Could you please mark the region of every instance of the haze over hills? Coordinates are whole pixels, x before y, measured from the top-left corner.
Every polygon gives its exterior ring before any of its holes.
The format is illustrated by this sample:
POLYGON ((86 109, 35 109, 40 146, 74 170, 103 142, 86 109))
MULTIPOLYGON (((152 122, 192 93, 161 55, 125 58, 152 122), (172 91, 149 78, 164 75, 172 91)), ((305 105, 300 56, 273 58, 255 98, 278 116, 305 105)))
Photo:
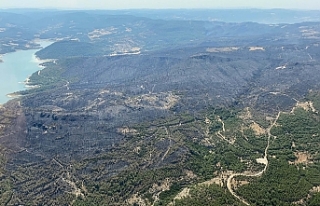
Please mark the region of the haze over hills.
MULTIPOLYGON (((115 15, 130 15, 140 17, 144 17, 152 19, 177 20, 187 20, 210 21, 233 22, 254 22, 270 24, 287 23, 294 23, 310 21, 319 21, 320 17, 320 12, 317 10, 297 10, 275 9, 165 9, 128 9, 126 10, 89 10, 85 13, 97 14, 104 15, 104 14, 115 15)), ((63 11, 54 9, 40 10, 42 9, 0 9, 0 11, 17 14, 28 15, 29 18, 33 16, 35 12, 41 15, 50 15, 54 12, 64 12, 66 13, 80 11, 78 10, 67 10, 63 11), (51 12, 49 14, 45 11, 51 12)))
POLYGON ((319 120, 320 100, 319 89, 320 65, 319 60, 320 28, 319 11, 256 10, 153 10, 93 11, 7 10, 0 13, 0 53, 3 54, 21 49, 39 48, 36 39, 47 39, 56 42, 36 53, 37 57, 44 61, 44 69, 31 75, 28 85, 37 87, 14 93, 20 96, 0 107, 1 148, 0 189, 0 201, 6 205, 238 205, 319 205, 320 170, 319 163, 319 120))

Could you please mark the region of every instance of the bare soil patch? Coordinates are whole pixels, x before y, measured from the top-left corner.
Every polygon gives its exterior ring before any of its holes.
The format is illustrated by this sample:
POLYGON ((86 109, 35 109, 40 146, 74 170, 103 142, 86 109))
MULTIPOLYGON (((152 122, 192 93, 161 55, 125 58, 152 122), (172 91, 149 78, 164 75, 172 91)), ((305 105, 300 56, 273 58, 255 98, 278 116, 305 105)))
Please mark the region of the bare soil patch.
POLYGON ((261 127, 260 125, 255 122, 253 122, 250 126, 251 130, 252 129, 256 135, 262 135, 266 133, 266 130, 261 127))
POLYGON ((249 51, 260 51, 258 50, 262 51, 265 51, 264 47, 249 47, 249 51))
POLYGON ((207 48, 206 51, 209 52, 213 53, 220 52, 230 52, 239 50, 239 47, 214 47, 212 48, 207 48))
POLYGON ((296 152, 295 155, 297 159, 293 162, 290 162, 289 160, 289 164, 296 164, 294 165, 301 164, 306 164, 311 163, 312 156, 309 154, 307 153, 309 152, 296 152))
POLYGON ((293 108, 291 112, 292 113, 294 113, 295 109, 298 108, 302 108, 306 111, 318 112, 317 111, 314 107, 313 104, 313 102, 309 101, 306 102, 297 102, 296 106, 294 107, 293 108))

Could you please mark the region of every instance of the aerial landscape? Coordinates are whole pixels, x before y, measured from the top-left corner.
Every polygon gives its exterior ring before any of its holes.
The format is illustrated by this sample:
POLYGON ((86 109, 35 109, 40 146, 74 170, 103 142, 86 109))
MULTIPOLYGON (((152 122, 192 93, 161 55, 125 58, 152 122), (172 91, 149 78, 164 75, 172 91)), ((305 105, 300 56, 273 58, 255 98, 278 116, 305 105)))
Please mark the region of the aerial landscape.
POLYGON ((138 0, 104 4, 96 0, 86 4, 83 0, 65 2, 58 0, 53 5, 32 0, 24 2, 3 0, 0 6, 0 205, 72 205, 177 206, 218 205, 241 206, 251 205, 316 206, 320 204, 320 6, 313 0, 307 3, 297 0, 295 4, 287 0, 251 4, 244 1, 218 3, 202 0, 195 3, 149 3, 138 0))

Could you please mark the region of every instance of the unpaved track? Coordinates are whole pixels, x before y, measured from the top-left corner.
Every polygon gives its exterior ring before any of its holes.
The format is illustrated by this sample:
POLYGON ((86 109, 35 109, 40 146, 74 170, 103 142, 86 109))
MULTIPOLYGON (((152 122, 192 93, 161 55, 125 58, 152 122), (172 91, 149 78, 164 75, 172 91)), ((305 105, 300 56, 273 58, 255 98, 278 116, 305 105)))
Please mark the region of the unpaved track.
POLYGON ((229 191, 234 197, 238 199, 243 203, 247 205, 250 205, 245 199, 237 195, 235 191, 233 190, 232 183, 233 178, 234 178, 238 176, 252 177, 256 177, 260 176, 264 173, 265 173, 269 164, 267 157, 270 144, 270 139, 272 135, 271 132, 272 127, 276 124, 280 116, 281 112, 278 112, 278 113, 275 119, 271 125, 267 128, 268 138, 267 145, 265 149, 264 156, 263 160, 264 158, 263 164, 265 164, 265 166, 263 170, 259 172, 251 174, 249 173, 251 172, 237 173, 233 174, 228 177, 227 182, 227 187, 229 191))
POLYGON ((169 152, 171 148, 171 137, 167 127, 164 127, 166 131, 167 137, 169 139, 170 143, 166 151, 161 159, 163 162, 165 158, 169 152))

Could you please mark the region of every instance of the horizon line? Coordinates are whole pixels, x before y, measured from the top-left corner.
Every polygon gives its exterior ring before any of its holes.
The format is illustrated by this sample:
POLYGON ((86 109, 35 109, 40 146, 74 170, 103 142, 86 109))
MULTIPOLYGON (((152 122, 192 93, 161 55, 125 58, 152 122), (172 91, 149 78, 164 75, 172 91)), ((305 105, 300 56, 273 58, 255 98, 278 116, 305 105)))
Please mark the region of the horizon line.
POLYGON ((278 7, 272 8, 268 8, 248 7, 224 7, 200 8, 202 7, 196 8, 101 8, 77 8, 57 7, 39 7, 41 8, 31 7, 28 8, 24 7, 9 7, 5 8, 0 8, 0 10, 72 10, 93 11, 112 11, 139 10, 281 10, 302 11, 320 11, 319 9, 313 9, 293 8, 276 8, 278 7))

